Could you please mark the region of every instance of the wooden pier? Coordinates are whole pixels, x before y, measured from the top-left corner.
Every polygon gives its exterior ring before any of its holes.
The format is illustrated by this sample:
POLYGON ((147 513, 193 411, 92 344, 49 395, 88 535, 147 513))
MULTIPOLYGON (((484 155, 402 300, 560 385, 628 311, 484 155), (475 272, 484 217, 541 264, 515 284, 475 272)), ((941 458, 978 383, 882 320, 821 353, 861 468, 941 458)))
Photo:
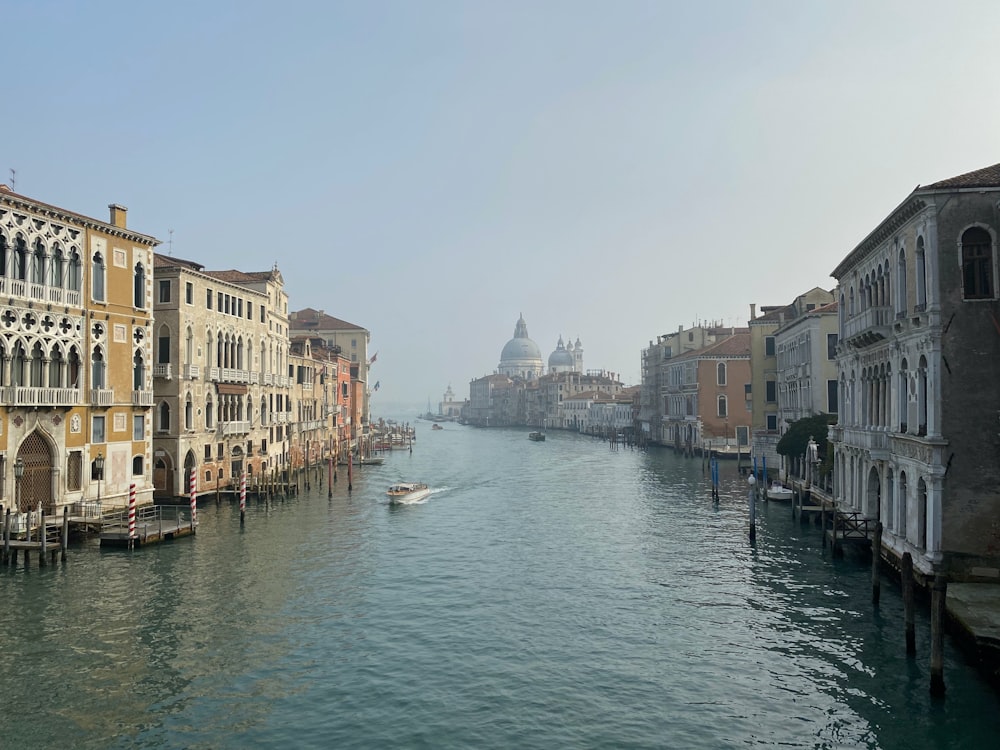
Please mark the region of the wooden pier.
POLYGON ((197 523, 192 521, 190 507, 153 505, 137 508, 136 513, 134 535, 130 534, 128 516, 128 510, 124 509, 104 516, 100 533, 100 546, 118 547, 139 546, 162 542, 195 534, 197 523))

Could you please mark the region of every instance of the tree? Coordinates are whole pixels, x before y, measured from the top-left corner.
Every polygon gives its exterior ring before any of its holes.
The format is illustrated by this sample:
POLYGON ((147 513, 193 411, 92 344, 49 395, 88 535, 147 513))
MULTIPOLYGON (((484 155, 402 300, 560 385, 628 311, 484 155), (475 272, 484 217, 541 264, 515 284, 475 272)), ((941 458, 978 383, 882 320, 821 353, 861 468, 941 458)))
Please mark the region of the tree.
POLYGON ((818 447, 818 456, 827 457, 827 438, 828 426, 836 422, 837 415, 821 414, 803 418, 791 424, 787 432, 782 436, 777 445, 776 450, 778 454, 792 458, 801 458, 806 452, 810 438, 814 439, 818 447))

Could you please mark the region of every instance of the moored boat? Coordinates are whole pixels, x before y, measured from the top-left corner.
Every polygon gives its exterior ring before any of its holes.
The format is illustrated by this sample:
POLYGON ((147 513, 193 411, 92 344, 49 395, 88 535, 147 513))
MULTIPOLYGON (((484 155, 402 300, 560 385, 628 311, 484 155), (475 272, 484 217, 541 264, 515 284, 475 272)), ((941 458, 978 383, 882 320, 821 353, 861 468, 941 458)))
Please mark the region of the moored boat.
POLYGON ((533 431, 528 434, 529 439, 533 441, 545 441, 545 433, 540 431, 533 431))
POLYGON ((391 485, 387 492, 391 503, 412 503, 417 502, 427 497, 430 493, 430 488, 424 483, 402 482, 391 485))
POLYGON ((766 495, 769 500, 790 501, 793 497, 793 489, 783 486, 779 481, 775 481, 766 491, 766 495))

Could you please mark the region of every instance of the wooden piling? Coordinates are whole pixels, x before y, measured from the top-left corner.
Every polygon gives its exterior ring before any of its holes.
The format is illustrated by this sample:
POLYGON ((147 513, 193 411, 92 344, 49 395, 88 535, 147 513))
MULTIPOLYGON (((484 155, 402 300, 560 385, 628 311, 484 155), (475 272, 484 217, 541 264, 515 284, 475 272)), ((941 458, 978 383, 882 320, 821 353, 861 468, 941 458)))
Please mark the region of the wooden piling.
POLYGON ((943 673, 943 643, 944 613, 946 598, 946 580, 941 575, 935 577, 932 587, 931 621, 930 691, 932 696, 944 696, 945 688, 943 673))
POLYGON ((877 521, 875 526, 874 535, 871 543, 872 559, 872 602, 875 607, 879 606, 880 594, 880 572, 881 552, 883 528, 881 521, 877 521))
POLYGON ((3 534, 3 563, 8 563, 10 556, 10 537, 11 511, 7 507, 4 519, 3 534))
POLYGON ((67 551, 69 535, 69 507, 68 505, 64 507, 62 530, 61 561, 65 562, 67 558, 67 551))
POLYGON ((46 567, 47 539, 45 520, 45 514, 44 510, 40 510, 40 525, 39 536, 40 540, 39 559, 39 567, 46 567))
POLYGON ((821 510, 820 514, 821 518, 821 529, 822 547, 825 549, 827 541, 826 538, 826 502, 824 499, 821 503, 821 510))
POLYGON ((912 557, 908 551, 902 555, 900 568, 904 616, 904 622, 906 655, 911 656, 916 654, 915 641, 914 586, 912 557))
POLYGON ((837 527, 837 521, 838 521, 836 509, 834 508, 832 512, 831 550, 832 554, 836 557, 840 552, 837 535, 838 534, 837 527))

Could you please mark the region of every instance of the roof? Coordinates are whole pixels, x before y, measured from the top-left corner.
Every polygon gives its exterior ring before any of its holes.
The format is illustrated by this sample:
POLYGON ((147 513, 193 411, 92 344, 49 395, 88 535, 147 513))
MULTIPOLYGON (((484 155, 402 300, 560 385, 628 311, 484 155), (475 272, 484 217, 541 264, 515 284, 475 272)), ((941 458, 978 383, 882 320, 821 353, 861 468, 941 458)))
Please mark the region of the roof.
POLYGON ((365 330, 363 327, 328 315, 323 311, 310 308, 306 308, 297 311, 290 312, 288 320, 291 329, 328 330, 341 330, 348 329, 365 330))
POLYGON ((926 186, 920 186, 917 190, 931 190, 955 188, 975 188, 1000 187, 1000 163, 936 182, 926 186))
POLYGON ((181 267, 200 272, 203 270, 204 266, 196 262, 164 255, 158 253, 154 253, 154 268, 158 267, 162 268, 169 267, 181 267))
POLYGON ((267 281, 272 280, 274 272, 270 271, 246 272, 233 269, 218 271, 204 271, 205 274, 219 280, 234 283, 241 283, 267 281))
POLYGON ((749 329, 735 329, 735 333, 723 340, 703 348, 676 356, 672 361, 705 358, 736 358, 749 357, 751 349, 749 329))

